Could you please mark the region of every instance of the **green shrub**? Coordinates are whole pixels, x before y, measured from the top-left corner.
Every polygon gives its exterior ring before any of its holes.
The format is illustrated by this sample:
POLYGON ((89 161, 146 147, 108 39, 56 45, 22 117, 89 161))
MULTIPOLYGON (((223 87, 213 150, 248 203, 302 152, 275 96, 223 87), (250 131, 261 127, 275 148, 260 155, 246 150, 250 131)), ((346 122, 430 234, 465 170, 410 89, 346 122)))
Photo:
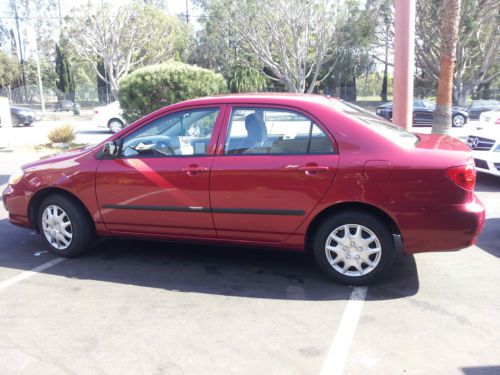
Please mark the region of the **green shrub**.
POLYGON ((127 121, 131 122, 158 109, 180 101, 227 92, 227 85, 222 75, 200 67, 177 62, 170 62, 158 65, 153 65, 138 69, 125 77, 120 82, 118 95, 121 107, 127 121))
POLYGON ((49 140, 53 143, 69 143, 71 142, 76 138, 75 129, 72 125, 67 124, 65 124, 50 131, 47 136, 49 140))

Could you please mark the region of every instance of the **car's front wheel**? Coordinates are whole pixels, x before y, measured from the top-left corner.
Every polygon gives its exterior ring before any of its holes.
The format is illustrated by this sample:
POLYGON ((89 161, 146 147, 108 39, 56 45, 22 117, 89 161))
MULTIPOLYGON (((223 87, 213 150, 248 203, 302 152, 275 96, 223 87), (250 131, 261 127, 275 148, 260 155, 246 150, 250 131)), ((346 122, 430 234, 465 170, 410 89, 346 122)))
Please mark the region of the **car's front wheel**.
POLYGON ((334 280, 343 284, 354 285, 363 285, 381 277, 391 267, 395 257, 395 245, 391 232, 385 222, 374 216, 363 212, 344 212, 330 217, 321 224, 314 237, 313 246, 314 257, 319 267, 334 280))
POLYGON ((94 232, 92 222, 81 206, 72 199, 62 195, 51 195, 44 199, 38 211, 38 227, 50 249, 54 253, 60 256, 67 257, 74 257, 85 251, 90 245, 94 236, 94 232))
POLYGON ((453 126, 456 127, 460 127, 464 126, 465 122, 465 117, 462 115, 458 114, 454 116, 453 115, 452 122, 453 126))

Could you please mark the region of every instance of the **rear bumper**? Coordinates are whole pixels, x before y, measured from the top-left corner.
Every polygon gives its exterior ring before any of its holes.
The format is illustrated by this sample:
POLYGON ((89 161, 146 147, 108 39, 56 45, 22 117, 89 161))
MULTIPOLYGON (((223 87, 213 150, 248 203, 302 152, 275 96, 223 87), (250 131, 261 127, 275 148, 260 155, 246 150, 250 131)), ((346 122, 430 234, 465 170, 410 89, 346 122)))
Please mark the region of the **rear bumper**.
POLYGON ((400 227, 402 232, 404 244, 404 252, 408 254, 423 252, 446 251, 450 251, 459 250, 470 246, 474 244, 484 225, 485 219, 485 209, 481 201, 474 194, 473 199, 470 203, 450 206, 432 206, 422 207, 418 213, 413 212, 400 218, 400 227))

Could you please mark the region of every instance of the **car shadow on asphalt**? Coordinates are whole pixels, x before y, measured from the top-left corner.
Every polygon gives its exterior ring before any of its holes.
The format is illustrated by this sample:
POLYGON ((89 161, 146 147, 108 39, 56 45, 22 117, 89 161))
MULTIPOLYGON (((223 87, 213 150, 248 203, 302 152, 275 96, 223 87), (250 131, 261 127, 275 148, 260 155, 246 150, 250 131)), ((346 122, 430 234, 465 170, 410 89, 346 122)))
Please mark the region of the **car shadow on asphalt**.
POLYGON ((477 192, 500 192, 500 177, 482 173, 478 173, 477 176, 475 190, 477 192))
POLYGON ((500 218, 487 218, 483 230, 476 243, 476 246, 485 251, 493 255, 498 258, 500 258, 500 218))
MULTIPOLYGON (((123 239, 104 239, 97 242, 89 251, 78 258, 69 260, 44 271, 44 273, 85 280, 94 280, 188 293, 198 293, 248 298, 318 301, 349 299, 353 287, 336 284, 321 273, 310 257, 304 254, 249 248, 177 244, 164 242, 123 239)), ((53 258, 52 255, 45 252, 40 257, 34 257, 41 250, 47 250, 46 246, 39 235, 26 236, 22 241, 16 241, 26 230, 13 227, 5 219, 0 221, 0 233, 7 245, 5 253, 0 246, 0 266, 26 271, 53 258)), ((382 300, 403 298, 414 295, 419 291, 419 284, 416 263, 413 257, 400 255, 396 259, 394 266, 384 279, 370 286, 368 290, 367 300, 382 300)))

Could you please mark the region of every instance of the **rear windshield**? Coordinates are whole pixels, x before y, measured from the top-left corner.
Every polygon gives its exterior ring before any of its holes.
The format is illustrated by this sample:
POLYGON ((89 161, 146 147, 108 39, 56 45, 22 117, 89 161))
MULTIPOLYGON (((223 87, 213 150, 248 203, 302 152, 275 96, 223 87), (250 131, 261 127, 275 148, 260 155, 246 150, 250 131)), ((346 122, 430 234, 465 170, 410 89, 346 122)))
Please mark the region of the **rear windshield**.
POLYGON ((337 109, 367 124, 371 128, 381 135, 402 146, 412 146, 418 143, 420 139, 414 134, 398 126, 392 124, 386 120, 369 112, 366 110, 351 103, 341 100, 330 100, 331 104, 337 109))

